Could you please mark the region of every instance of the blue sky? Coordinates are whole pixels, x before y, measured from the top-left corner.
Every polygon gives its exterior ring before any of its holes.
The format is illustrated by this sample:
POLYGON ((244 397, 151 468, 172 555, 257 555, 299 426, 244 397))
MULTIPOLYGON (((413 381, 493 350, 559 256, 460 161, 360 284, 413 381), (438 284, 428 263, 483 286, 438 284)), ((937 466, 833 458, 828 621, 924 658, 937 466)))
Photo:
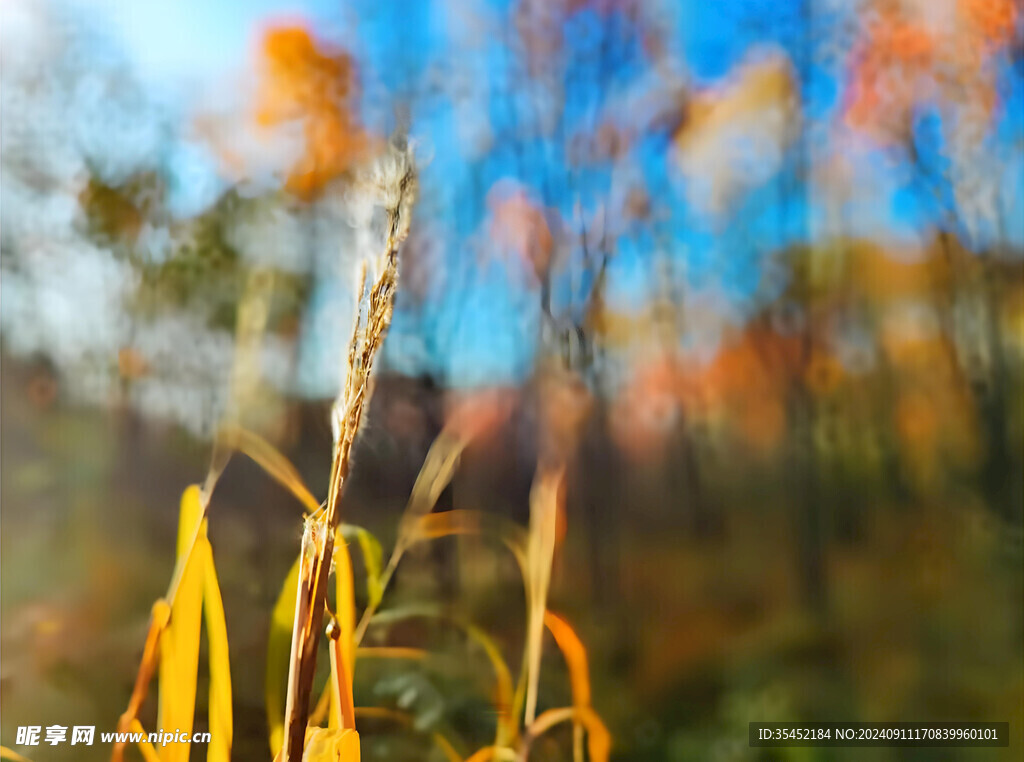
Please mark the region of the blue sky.
MULTIPOLYGON (((393 121, 390 102, 414 93, 413 133, 422 140, 432 159, 423 171, 422 213, 429 214, 454 270, 473 257, 487 213, 486 191, 499 180, 515 177, 540 202, 572 221, 576 204, 591 212, 612 190, 611 166, 572 170, 566 162, 565 141, 531 135, 548 115, 548 95, 541 83, 525 83, 519 58, 499 39, 474 39, 474 22, 441 3, 321 0, 147 0, 71 0, 72 4, 107 15, 114 38, 122 44, 147 87, 182 109, 196 88, 229 76, 249 63, 260 25, 274 19, 307 18, 318 33, 351 51, 359 63, 364 92, 363 119, 373 130, 388 131, 393 121), (470 107, 461 107, 446 95, 419 97, 432 67, 445 76, 465 76, 470 107), (482 152, 473 147, 481 124, 489 128, 490 149, 482 152)), ((655 194, 672 199, 670 216, 645 230, 618 231, 611 298, 626 302, 642 300, 657 285, 652 254, 665 239, 693 287, 719 289, 741 303, 760 291, 762 266, 782 246, 806 238, 821 219, 821 210, 800 189, 791 155, 774 174, 743 197, 732 212, 743 224, 719 226, 691 207, 667 159, 667 136, 652 134, 632 146, 633 173, 655 194)), ((813 122, 828 122, 837 105, 839 86, 835 70, 805 63, 806 46, 818 39, 803 26, 808 3, 753 0, 663 3, 669 46, 698 86, 726 77, 754 46, 778 45, 788 53, 798 72, 806 117, 813 122)), ((451 367, 430 370, 475 384, 481 376, 510 380, 528 368, 537 310, 510 289, 506 279, 485 267, 472 277, 472 298, 438 306, 433 314, 398 318, 396 334, 417 335, 427 357, 449 357, 451 367)), ((562 132, 592 128, 609 102, 636 85, 645 66, 637 37, 624 31, 607 39, 593 33, 602 22, 594 12, 576 13, 563 29, 569 62, 562 132), (596 45, 604 44, 600 65, 595 64, 596 45)), ((871 179, 873 194, 849 208, 852 232, 910 243, 943 220, 942 206, 916 176, 880 151, 861 168, 871 179)), ((1002 159, 999 200, 1012 242, 1024 247, 1024 177, 1022 72, 1003 70, 1005 109, 989 151, 1002 159)), ((182 142, 171 149, 167 161, 179 211, 197 212, 224 187, 202 147, 182 142)), ((945 153, 936 114, 925 111, 916 124, 925 160, 939 166, 945 153)), ((480 2, 473 9, 478 16, 501 22, 482 28, 507 35, 506 2, 480 2)), ((984 224, 966 236, 978 245, 990 242, 994 231, 984 224)))

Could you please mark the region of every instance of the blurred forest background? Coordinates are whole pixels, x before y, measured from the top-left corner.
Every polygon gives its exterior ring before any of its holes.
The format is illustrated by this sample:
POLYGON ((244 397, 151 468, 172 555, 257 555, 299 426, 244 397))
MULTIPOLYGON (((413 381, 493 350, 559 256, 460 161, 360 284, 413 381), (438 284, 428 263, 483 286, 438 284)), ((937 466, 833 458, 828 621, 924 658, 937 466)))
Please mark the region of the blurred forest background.
MULTIPOLYGON (((390 538, 430 442, 454 415, 478 433, 438 508, 483 508, 524 522, 543 421, 579 418, 551 596, 589 647, 595 699, 622 760, 841 759, 844 750, 748 750, 750 720, 1010 720, 1017 734, 1004 759, 1020 759, 1024 696, 1024 17, 1017 0, 730 0, 526 0, 226 2, 6 0, 2 12, 2 539, 2 739, 11 746, 16 725, 89 724, 111 731, 131 689, 151 605, 173 568, 177 496, 206 472, 210 435, 230 404, 292 459, 319 496, 327 483, 331 437, 327 414, 351 320, 352 253, 361 243, 352 172, 394 132, 409 133, 423 170, 379 383, 346 492, 345 518, 390 538), (573 394, 552 403, 543 382, 550 366, 574 377, 573 394), (239 372, 233 358, 243 344, 257 360, 239 372)), ((267 757, 262 683, 268 616, 300 539, 298 506, 254 465, 239 457, 227 470, 210 515, 233 651, 237 759, 267 757)), ((512 644, 520 627, 507 602, 522 599, 514 575, 470 542, 447 540, 399 570, 396 596, 462 606, 512 644)), ((420 714, 448 721, 471 709, 438 688, 420 714)), ((966 753, 874 749, 871 759, 961 759, 966 753)), ((52 759, 105 759, 108 748, 48 748, 52 759)), ((397 701, 403 683, 380 681, 375 701, 397 701)), ((367 758, 398 758, 393 751, 365 736, 367 758)), ((546 695, 558 695, 561 677, 552 665, 546 695)))

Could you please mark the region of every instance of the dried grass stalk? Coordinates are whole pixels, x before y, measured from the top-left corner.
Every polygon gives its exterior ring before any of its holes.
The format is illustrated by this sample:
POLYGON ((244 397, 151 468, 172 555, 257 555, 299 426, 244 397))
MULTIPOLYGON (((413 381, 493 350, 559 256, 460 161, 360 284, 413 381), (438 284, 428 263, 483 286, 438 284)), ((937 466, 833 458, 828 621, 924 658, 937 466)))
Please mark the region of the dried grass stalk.
POLYGON ((363 261, 358 280, 356 320, 345 357, 340 391, 332 409, 334 440, 331 474, 325 510, 306 519, 302 572, 298 585, 286 704, 284 762, 299 762, 302 758, 309 715, 309 701, 333 555, 336 530, 340 523, 340 497, 350 469, 351 454, 366 405, 372 393, 372 373, 375 359, 391 322, 398 272, 398 248, 408 235, 411 213, 417 189, 417 180, 410 147, 402 141, 393 141, 368 174, 358 180, 355 203, 382 206, 386 213, 384 251, 363 261), (367 289, 368 271, 374 278, 367 289))

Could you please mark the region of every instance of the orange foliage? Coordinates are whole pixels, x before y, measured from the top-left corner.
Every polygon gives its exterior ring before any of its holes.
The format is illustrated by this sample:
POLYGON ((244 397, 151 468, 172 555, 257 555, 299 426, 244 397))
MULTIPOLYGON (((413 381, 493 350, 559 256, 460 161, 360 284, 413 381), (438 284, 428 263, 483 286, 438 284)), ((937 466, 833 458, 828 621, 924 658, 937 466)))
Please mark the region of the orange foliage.
POLYGON ((1010 43, 1020 13, 1019 0, 959 0, 958 9, 972 27, 987 44, 998 47, 1010 43))
POLYGON ((493 242, 515 254, 531 270, 539 282, 546 276, 553 250, 553 237, 546 220, 543 209, 530 200, 522 189, 517 188, 510 191, 506 188, 497 187, 490 193, 489 202, 492 212, 490 235, 493 242))
POLYGON ((519 395, 515 389, 501 388, 486 388, 477 390, 453 391, 446 401, 446 424, 457 435, 467 442, 494 435, 510 417, 519 395))
MULTIPOLYGON (((701 419, 723 424, 756 453, 767 454, 779 445, 786 433, 786 395, 798 369, 799 349, 795 340, 783 338, 769 331, 752 328, 724 344, 709 363, 702 365, 686 362, 674 357, 662 357, 638 368, 615 402, 611 418, 612 437, 629 457, 641 460, 658 454, 685 415, 692 420, 701 419)), ((831 362, 828 370, 834 374, 842 372, 837 363, 831 362)), ((829 383, 839 383, 834 377, 829 383)))
POLYGON ((924 99, 938 95, 961 109, 979 111, 984 119, 989 119, 997 101, 994 76, 988 59, 1012 41, 1019 11, 1016 0, 956 0, 954 13, 947 19, 936 16, 934 4, 926 3, 911 5, 895 2, 874 3, 872 18, 865 24, 853 53, 844 111, 847 124, 884 142, 899 138, 915 105, 924 99))
POLYGON ((876 19, 868 24, 861 41, 855 50, 851 84, 847 94, 846 119, 851 126, 869 131, 877 126, 873 121, 891 116, 901 120, 919 93, 920 80, 928 72, 934 61, 936 43, 931 32, 904 16, 898 7, 889 7, 880 11, 876 19))
POLYGON ((633 375, 615 400, 610 415, 610 431, 613 438, 624 454, 638 462, 649 459, 660 453, 682 415, 680 392, 683 371, 679 362, 675 357, 665 356, 635 368, 633 375))
POLYGON ((346 53, 330 49, 314 40, 306 29, 300 26, 288 26, 271 29, 264 34, 261 46, 261 85, 256 116, 257 125, 267 128, 298 120, 303 125, 304 153, 290 172, 287 187, 302 198, 314 197, 330 181, 349 170, 370 146, 370 138, 359 126, 350 108, 357 86, 354 63, 346 53))

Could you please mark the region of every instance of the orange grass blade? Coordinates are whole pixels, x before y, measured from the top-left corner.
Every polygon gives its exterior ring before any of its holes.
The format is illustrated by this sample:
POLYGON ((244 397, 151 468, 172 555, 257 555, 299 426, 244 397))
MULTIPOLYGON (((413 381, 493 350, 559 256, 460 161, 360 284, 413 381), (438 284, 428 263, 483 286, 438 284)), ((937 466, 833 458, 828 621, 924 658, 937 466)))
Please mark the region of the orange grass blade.
MULTIPOLYGON (((154 672, 157 668, 159 660, 159 648, 160 638, 170 619, 171 608, 165 599, 158 599, 152 607, 149 627, 140 665, 126 711, 120 716, 117 726, 118 733, 128 732, 132 721, 135 719, 144 701, 154 672)), ((126 742, 116 742, 112 750, 111 759, 115 762, 122 761, 126 742)))
MULTIPOLYGON (((570 625, 562 618, 550 611, 546 611, 544 619, 546 626, 553 636, 566 662, 569 673, 574 707, 579 710, 590 707, 591 693, 588 662, 585 647, 570 625)), ((573 741, 575 762, 582 762, 583 725, 574 720, 574 728, 573 741)))
POLYGON ((544 617, 544 623, 554 638, 565 659, 569 671, 574 707, 589 707, 591 700, 591 692, 587 654, 584 645, 570 625, 563 618, 548 610, 544 617))
POLYGON ((198 549, 204 561, 204 571, 203 604, 209 656, 210 681, 208 707, 210 738, 207 753, 207 762, 229 762, 233 739, 233 718, 229 647, 223 602, 216 573, 211 546, 207 537, 202 535, 198 549))

